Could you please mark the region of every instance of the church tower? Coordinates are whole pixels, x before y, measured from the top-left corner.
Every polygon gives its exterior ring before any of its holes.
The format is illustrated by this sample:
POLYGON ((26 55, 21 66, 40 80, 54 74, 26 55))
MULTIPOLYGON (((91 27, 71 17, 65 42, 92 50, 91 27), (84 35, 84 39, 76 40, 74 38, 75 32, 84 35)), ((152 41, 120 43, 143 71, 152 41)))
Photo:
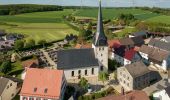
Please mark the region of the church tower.
POLYGON ((94 37, 92 46, 94 49, 96 58, 99 60, 100 67, 100 71, 106 71, 107 73, 108 69, 108 47, 107 38, 104 33, 104 31, 102 19, 102 15, 101 4, 101 0, 99 2, 98 18, 97 27, 97 31, 94 37))

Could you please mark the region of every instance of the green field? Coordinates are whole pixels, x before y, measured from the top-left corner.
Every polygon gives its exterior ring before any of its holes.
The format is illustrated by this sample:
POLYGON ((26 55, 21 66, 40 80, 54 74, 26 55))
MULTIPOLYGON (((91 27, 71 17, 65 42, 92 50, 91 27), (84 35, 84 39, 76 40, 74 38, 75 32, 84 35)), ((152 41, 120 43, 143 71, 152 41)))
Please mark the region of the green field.
MULTIPOLYGON (((153 13, 152 12, 139 9, 117 9, 114 8, 110 9, 103 9, 103 15, 104 19, 113 19, 117 17, 118 15, 122 13, 127 14, 131 13, 132 14, 136 17, 135 18, 145 21, 154 22, 163 23, 170 24, 170 16, 163 15, 159 14, 153 13)), ((83 10, 78 10, 73 14, 76 16, 88 17, 97 18, 98 9, 81 9, 83 10)))
MULTIPOLYGON (((88 17, 97 18, 98 9, 94 8, 95 9, 81 9, 77 10, 67 9, 63 11, 57 11, 41 12, 29 13, 11 16, 0 16, 0 29, 4 29, 8 32, 14 32, 24 34, 26 37, 26 39, 31 38, 35 39, 37 41, 41 39, 46 39, 48 42, 64 38, 66 34, 71 34, 69 33, 78 34, 78 32, 72 29, 63 22, 62 16, 72 14, 78 17, 88 17)), ((107 9, 103 8, 103 13, 104 19, 111 19, 115 18, 121 13, 129 13, 133 14, 136 18, 145 21, 154 22, 170 24, 170 16, 161 15, 159 14, 153 13, 149 11, 146 11, 138 9, 117 9, 113 8, 111 9, 107 9)))
MULTIPOLYGON (((114 9, 103 9, 103 17, 106 19, 112 19, 116 17, 120 14, 122 13, 127 14, 131 13, 132 14, 137 18, 140 19, 145 20, 143 19, 151 18, 156 16, 160 16, 158 14, 154 14, 148 11, 146 11, 138 9, 116 9, 112 8, 114 9)), ((76 11, 75 15, 78 16, 91 17, 95 17, 95 18, 97 17, 98 9, 84 9, 76 11)))
POLYGON ((25 35, 27 40, 28 39, 31 38, 36 40, 37 41, 43 39, 47 40, 48 42, 64 38, 66 34, 71 34, 69 33, 77 34, 78 32, 72 29, 63 22, 62 16, 65 15, 71 14, 74 11, 72 10, 63 10, 65 11, 60 11, 42 12, 30 13, 17 15, 13 16, 0 16, 0 22, 3 22, 7 24, 0 24, 0 29, 4 29, 8 32, 16 33, 20 33, 25 35))

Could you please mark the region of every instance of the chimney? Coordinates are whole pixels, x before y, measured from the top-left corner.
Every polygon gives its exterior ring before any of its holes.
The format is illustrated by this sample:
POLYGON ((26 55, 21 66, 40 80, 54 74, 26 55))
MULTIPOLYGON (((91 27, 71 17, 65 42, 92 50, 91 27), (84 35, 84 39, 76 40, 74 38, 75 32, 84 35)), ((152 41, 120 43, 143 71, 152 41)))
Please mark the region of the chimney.
POLYGON ((121 94, 124 95, 125 95, 125 91, 123 87, 121 89, 121 94))

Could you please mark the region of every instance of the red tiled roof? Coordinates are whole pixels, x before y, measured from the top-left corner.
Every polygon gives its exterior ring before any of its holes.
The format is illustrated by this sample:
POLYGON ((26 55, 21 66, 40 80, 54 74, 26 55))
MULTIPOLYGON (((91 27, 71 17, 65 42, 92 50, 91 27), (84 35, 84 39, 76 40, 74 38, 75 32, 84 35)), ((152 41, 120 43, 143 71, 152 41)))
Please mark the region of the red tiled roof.
POLYGON ((22 65, 25 69, 25 67, 29 68, 33 68, 38 66, 39 64, 38 59, 30 59, 32 60, 27 60, 22 62, 22 65))
POLYGON ((137 52, 133 49, 129 49, 131 50, 126 50, 125 53, 124 58, 125 58, 131 61, 135 55, 136 53, 137 52))
POLYGON ((61 70, 42 69, 30 68, 29 68, 26 73, 26 76, 24 81, 23 84, 20 94, 20 95, 25 96, 33 96, 37 97, 52 98, 59 99, 61 93, 62 79, 63 75, 63 71, 61 70), (47 93, 44 93, 45 89, 47 89, 47 93), (34 89, 37 88, 37 89, 35 93, 34 89))
POLYGON ((136 46, 134 48, 135 51, 139 51, 140 49, 140 47, 136 46))
POLYGON ((134 91, 132 91, 125 94, 127 95, 112 95, 98 99, 96 100, 151 100, 149 98, 144 91, 140 91, 136 90, 134 91))
POLYGON ((118 47, 120 46, 120 44, 119 40, 115 39, 116 40, 108 40, 108 42, 109 48, 118 47))
POLYGON ((75 48, 77 49, 86 48, 92 48, 92 44, 76 44, 75 48))

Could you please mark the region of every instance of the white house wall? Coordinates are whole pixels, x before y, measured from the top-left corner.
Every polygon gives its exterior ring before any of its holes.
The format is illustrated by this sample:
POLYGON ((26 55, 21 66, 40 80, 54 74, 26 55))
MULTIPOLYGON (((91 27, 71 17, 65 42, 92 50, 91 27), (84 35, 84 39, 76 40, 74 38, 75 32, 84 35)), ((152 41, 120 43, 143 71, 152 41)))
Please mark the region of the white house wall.
POLYGON ((170 98, 166 92, 167 91, 163 90, 161 91, 160 91, 153 93, 153 96, 154 100, 170 100, 170 98))
POLYGON ((80 76, 83 77, 91 77, 98 76, 99 71, 99 67, 97 66, 93 66, 95 67, 88 67, 84 68, 74 69, 64 70, 64 75, 65 73, 66 80, 73 79, 78 79, 79 74, 78 73, 79 70, 81 70, 81 72, 80 76), (92 68, 94 68, 94 74, 92 74, 92 68), (85 75, 85 70, 87 70, 87 75, 85 75), (74 71, 74 76, 72 76, 72 71, 74 71))
POLYGON ((142 53, 144 52, 139 52, 143 59, 144 58, 148 60, 148 54, 142 53))
POLYGON ((112 52, 112 57, 110 57, 114 60, 115 60, 122 65, 132 64, 130 63, 132 62, 128 60, 123 58, 124 57, 120 57, 120 56, 113 53, 112 52))

